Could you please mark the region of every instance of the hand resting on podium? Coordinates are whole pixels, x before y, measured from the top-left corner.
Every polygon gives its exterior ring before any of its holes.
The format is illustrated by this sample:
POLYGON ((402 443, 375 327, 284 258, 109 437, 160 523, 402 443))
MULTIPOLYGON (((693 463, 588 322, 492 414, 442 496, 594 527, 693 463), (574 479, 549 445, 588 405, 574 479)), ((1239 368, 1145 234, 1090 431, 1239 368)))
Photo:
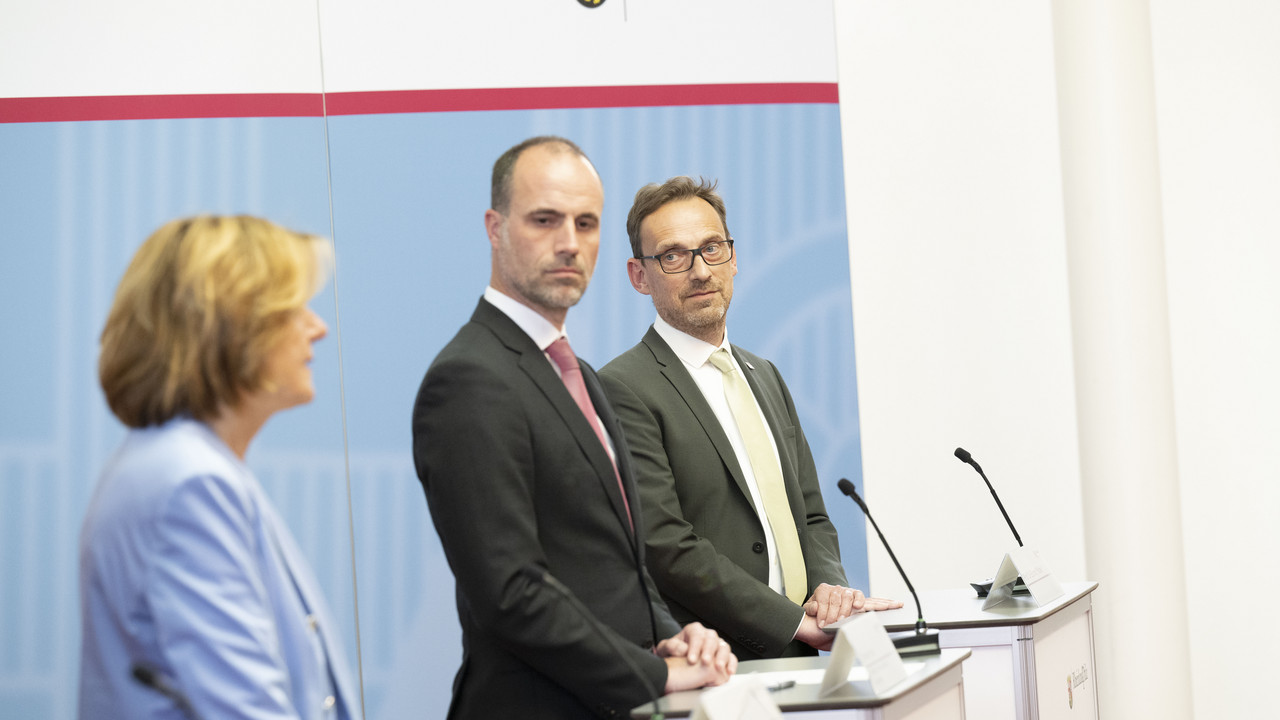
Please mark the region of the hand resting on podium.
POLYGON ((738 661, 731 651, 727 642, 723 641, 715 631, 694 621, 683 627, 679 633, 658 643, 654 650, 655 654, 665 659, 668 666, 668 678, 665 689, 666 693, 723 684, 736 672, 738 661))
POLYGON ((855 613, 895 609, 903 607, 902 601, 875 597, 866 597, 860 590, 822 583, 818 586, 811 597, 803 606, 806 614, 796 635, 797 639, 819 650, 829 650, 835 636, 822 630, 828 625, 855 613))

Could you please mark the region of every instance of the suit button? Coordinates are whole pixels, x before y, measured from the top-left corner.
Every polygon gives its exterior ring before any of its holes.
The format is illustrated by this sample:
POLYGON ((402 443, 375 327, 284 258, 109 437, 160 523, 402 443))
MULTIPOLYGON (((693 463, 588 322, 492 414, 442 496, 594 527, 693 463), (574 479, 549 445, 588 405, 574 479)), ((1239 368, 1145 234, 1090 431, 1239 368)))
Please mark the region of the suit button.
POLYGON ((753 551, 758 554, 765 552, 765 544, 761 542, 755 542, 752 546, 753 551))

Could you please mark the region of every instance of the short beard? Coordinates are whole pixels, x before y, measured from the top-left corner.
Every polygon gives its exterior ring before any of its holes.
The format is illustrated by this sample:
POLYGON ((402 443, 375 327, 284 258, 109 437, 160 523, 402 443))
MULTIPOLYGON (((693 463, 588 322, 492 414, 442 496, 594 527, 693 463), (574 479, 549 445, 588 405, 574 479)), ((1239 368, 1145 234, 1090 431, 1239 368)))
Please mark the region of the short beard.
POLYGON ((728 309, 732 298, 731 294, 721 295, 724 304, 717 303, 690 311, 685 311, 681 308, 671 309, 664 315, 660 308, 659 313, 669 325, 691 336, 706 340, 705 336, 716 330, 723 331, 728 309))
POLYGON ((687 334, 697 337, 704 331, 723 327, 727 312, 727 306, 723 307, 717 305, 700 309, 690 313, 685 313, 677 315, 672 318, 664 318, 671 326, 687 334))
POLYGON ((522 274, 523 267, 513 267, 509 264, 511 256, 509 250, 510 240, 505 227, 502 232, 503 251, 499 257, 499 268, 507 284, 514 289, 524 298, 540 307, 557 310, 566 310, 579 302, 585 291, 591 275, 584 270, 583 287, 554 283, 540 283, 540 272, 536 271, 528 274, 522 274))
POLYGON ((523 278, 519 278, 513 285, 524 297, 538 305, 550 309, 567 309, 577 304, 585 292, 585 288, 573 286, 553 285, 548 285, 533 283, 526 284, 523 278))

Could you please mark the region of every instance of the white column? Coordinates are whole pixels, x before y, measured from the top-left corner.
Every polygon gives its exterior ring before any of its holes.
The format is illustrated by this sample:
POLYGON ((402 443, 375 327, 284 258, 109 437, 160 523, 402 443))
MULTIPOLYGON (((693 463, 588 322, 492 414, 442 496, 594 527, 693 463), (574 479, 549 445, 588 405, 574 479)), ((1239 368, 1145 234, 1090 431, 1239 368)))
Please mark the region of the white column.
POLYGON ((1192 718, 1187 610, 1173 404, 1168 311, 1149 11, 1147 0, 1053 0, 1053 6, 1070 298, 1071 306, 1088 576, 1101 582, 1095 609, 1100 707, 1103 718, 1192 718))

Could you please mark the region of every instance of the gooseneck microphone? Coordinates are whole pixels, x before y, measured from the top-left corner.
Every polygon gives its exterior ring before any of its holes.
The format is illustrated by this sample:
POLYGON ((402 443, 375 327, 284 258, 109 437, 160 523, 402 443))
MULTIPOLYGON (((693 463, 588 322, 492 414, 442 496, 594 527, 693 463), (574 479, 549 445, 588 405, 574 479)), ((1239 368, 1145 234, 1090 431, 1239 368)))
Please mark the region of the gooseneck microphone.
POLYGON ((1022 547, 1023 543, 1019 534, 1013 524, 994 488, 978 463, 974 461, 970 453, 962 448, 957 447, 953 454, 963 462, 970 465, 975 469, 985 482, 1000 511, 1013 534, 1019 546, 1022 547))
POLYGON ((917 610, 917 617, 914 634, 895 637, 893 642, 900 655, 913 656, 940 653, 940 649, 937 631, 928 629, 917 593, 862 498, 857 494, 854 484, 845 477, 838 481, 838 488, 856 503, 871 523, 912 596, 917 610))
POLYGON ((627 665, 635 676, 639 678, 650 696, 654 710, 649 720, 665 720, 660 705, 663 694, 655 687, 650 679, 641 669, 630 655, 620 646, 615 638, 605 631, 598 620, 565 585, 550 573, 534 565, 527 565, 521 568, 521 573, 534 582, 547 586, 555 592, 565 598, 568 602, 612 649, 627 665))
POLYGON ((184 693, 172 685, 161 675, 149 666, 141 663, 135 663, 132 667, 132 675, 139 683, 172 700, 183 714, 192 720, 201 720, 201 716, 195 711, 184 693))

